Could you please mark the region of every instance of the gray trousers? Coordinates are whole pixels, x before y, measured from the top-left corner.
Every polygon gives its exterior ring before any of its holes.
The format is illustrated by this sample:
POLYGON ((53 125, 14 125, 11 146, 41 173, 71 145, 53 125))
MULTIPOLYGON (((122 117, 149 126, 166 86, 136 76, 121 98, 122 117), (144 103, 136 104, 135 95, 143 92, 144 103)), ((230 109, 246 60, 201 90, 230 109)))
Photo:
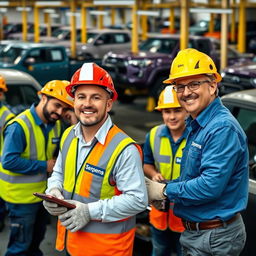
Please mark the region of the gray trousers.
POLYGON ((224 227, 214 228, 216 229, 200 230, 196 231, 192 230, 186 230, 181 234, 180 241, 182 248, 183 256, 239 256, 245 244, 246 238, 246 233, 244 223, 241 216, 237 220, 230 224, 224 227))

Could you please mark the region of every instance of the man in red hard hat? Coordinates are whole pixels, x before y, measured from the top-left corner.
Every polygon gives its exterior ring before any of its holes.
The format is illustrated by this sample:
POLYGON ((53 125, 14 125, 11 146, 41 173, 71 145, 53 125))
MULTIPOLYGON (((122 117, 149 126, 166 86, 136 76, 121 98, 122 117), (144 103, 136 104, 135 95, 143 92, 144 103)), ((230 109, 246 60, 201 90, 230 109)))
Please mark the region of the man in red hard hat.
POLYGON ((47 193, 62 199, 64 198, 76 205, 76 208, 68 211, 66 207, 59 207, 55 204, 44 201, 45 207, 51 215, 59 215, 59 220, 56 249, 61 251, 66 247, 67 252, 73 256, 83 256, 86 251, 87 256, 99 255, 112 256, 132 256, 135 228, 135 215, 146 209, 148 199, 144 179, 141 157, 141 150, 136 143, 112 122, 108 113, 112 108, 113 103, 117 98, 117 93, 110 75, 103 69, 94 63, 86 63, 74 73, 67 91, 74 99, 74 111, 80 123, 69 128, 64 132, 61 142, 60 150, 52 176, 48 181, 47 193))

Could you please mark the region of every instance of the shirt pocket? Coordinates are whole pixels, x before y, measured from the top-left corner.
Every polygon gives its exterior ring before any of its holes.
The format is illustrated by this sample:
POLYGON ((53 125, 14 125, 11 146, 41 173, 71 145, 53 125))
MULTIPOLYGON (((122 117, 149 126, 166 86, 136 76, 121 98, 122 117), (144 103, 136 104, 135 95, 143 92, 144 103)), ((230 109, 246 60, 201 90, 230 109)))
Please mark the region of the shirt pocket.
POLYGON ((198 176, 199 176, 200 172, 199 172, 201 164, 201 162, 202 150, 196 147, 191 146, 189 149, 188 154, 188 156, 185 167, 186 173, 189 178, 194 178, 198 176))

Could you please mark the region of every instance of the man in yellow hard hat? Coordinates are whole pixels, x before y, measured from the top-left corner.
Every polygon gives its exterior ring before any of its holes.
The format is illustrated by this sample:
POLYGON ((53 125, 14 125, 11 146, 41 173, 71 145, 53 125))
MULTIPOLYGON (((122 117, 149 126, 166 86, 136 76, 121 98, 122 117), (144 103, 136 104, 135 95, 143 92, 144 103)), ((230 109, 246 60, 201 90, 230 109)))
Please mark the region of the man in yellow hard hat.
POLYGON ((224 107, 218 95, 218 83, 222 80, 212 59, 207 55, 195 49, 186 49, 180 51, 172 63, 169 78, 164 82, 173 85, 181 105, 186 109, 190 116, 187 120, 187 127, 189 132, 181 163, 181 176, 165 185, 147 179, 147 186, 150 200, 158 200, 167 198, 175 201, 174 210, 175 215, 181 217, 185 230, 181 235, 180 240, 184 255, 202 256, 215 255, 224 256, 228 255, 239 256, 245 244, 246 236, 244 223, 240 213, 246 208, 248 197, 248 152, 246 136, 236 119, 232 115, 228 109, 224 107))
POLYGON ((30 255, 43 255, 39 247, 44 237, 48 218, 48 214, 43 207, 42 200, 33 195, 34 192, 44 192, 46 188, 46 184, 47 176, 52 172, 61 136, 61 129, 60 118, 71 108, 73 108, 73 99, 66 93, 66 87, 70 83, 67 81, 54 80, 49 82, 43 87, 39 93, 41 97, 40 101, 37 105, 33 104, 30 109, 26 110, 8 122, 4 130, 4 143, 2 157, 2 168, 0 171, 0 177, 1 197, 5 200, 10 221, 10 237, 7 250, 5 256, 30 255))
MULTIPOLYGON (((6 123, 12 118, 15 116, 10 110, 10 109, 6 107, 3 103, 3 101, 5 97, 5 92, 9 91, 6 85, 6 82, 4 77, 0 75, 0 158, 1 158, 3 142, 3 139, 2 132, 6 123)), ((0 196, 0 232, 3 230, 4 226, 4 221, 6 209, 5 211, 5 205, 4 201, 0 196)), ((0 169, 1 167, 1 162, 0 164, 0 169)), ((1 187, 0 189, 1 191, 1 187)))
MULTIPOLYGON (((178 178, 180 174, 180 165, 183 149, 186 143, 187 130, 185 124, 185 120, 187 116, 187 112, 181 106, 178 101, 176 93, 173 88, 173 86, 167 86, 160 94, 157 107, 155 108, 161 112, 164 124, 152 128, 146 136, 146 138, 143 150, 144 154, 144 172, 148 178, 158 182, 166 182, 178 178)), ((160 203, 160 208, 152 205, 149 215, 151 226, 151 234, 153 249, 152 256, 171 255, 172 252, 176 252, 178 256, 181 256, 181 249, 179 241, 180 233, 184 231, 184 228, 180 218, 176 217, 173 213, 173 201, 163 200, 157 203, 160 203)))

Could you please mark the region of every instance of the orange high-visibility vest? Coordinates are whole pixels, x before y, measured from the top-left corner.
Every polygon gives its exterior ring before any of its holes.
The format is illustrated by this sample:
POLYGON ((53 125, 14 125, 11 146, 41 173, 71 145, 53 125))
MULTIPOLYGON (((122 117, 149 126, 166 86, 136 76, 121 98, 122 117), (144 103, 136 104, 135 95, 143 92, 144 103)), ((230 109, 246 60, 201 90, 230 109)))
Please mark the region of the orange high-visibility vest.
MULTIPOLYGON (((97 201, 101 199, 109 199, 123 192, 117 189, 112 172, 118 157, 127 146, 136 143, 115 125, 108 131, 104 146, 98 142, 93 147, 88 155, 85 159, 78 173, 76 175, 76 166, 78 138, 75 137, 73 127, 68 128, 63 135, 61 143, 61 148, 63 163, 63 173, 64 183, 63 181, 64 197, 67 199, 73 199, 85 203, 89 203, 97 201)), ((69 254, 73 256, 125 256, 132 256, 133 244, 135 232, 135 216, 114 222, 109 222, 91 221, 79 231, 73 233, 65 229, 59 222, 58 227, 56 246, 56 250, 62 250, 66 247, 69 254)))
MULTIPOLYGON (((185 139, 182 140, 176 153, 175 156, 173 156, 170 142, 168 138, 160 136, 161 132, 165 127, 165 125, 161 125, 153 128, 150 132, 150 145, 152 150, 156 168, 157 168, 165 179, 170 180, 178 178, 180 174, 180 163, 182 155, 182 151, 186 143, 185 139)), ((169 206, 169 210, 165 212, 157 210, 153 205, 152 209, 149 215, 150 223, 157 229, 161 230, 165 230, 168 228, 176 232, 184 232, 184 227, 180 218, 176 217, 173 212, 174 203, 170 202, 169 206)))

